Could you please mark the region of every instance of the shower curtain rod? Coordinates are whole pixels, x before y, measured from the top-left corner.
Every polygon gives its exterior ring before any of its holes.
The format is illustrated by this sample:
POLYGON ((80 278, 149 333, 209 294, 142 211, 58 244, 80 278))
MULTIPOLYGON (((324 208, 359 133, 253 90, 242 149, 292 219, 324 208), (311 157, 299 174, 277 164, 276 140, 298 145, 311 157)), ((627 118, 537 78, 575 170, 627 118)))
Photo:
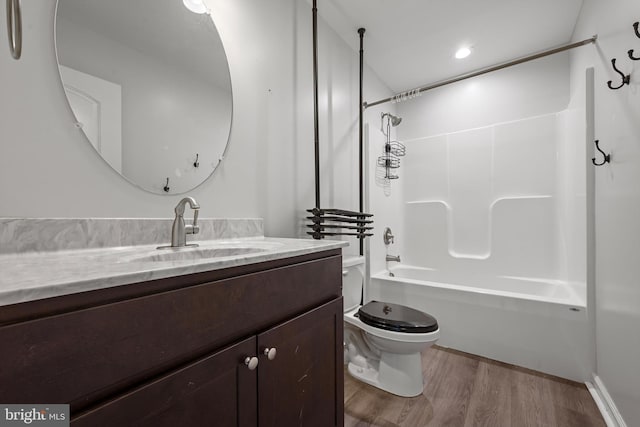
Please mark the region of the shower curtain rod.
POLYGON ((398 94, 391 97, 380 100, 370 103, 364 103, 364 109, 371 107, 396 100, 397 101, 406 99, 410 97, 414 97, 423 92, 468 79, 516 65, 579 47, 589 44, 595 43, 597 39, 597 34, 592 37, 581 41, 568 44, 517 59, 474 71, 432 84, 398 94))

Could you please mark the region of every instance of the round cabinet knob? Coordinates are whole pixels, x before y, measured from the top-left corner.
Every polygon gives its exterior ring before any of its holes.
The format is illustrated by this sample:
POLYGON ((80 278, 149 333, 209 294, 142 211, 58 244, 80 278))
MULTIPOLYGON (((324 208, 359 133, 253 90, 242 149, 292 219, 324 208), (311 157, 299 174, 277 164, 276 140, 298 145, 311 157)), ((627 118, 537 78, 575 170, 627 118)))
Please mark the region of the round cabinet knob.
POLYGON ((258 365, 259 361, 257 357, 246 357, 245 361, 244 362, 246 366, 247 366, 249 370, 255 370, 258 365))
POLYGON ((264 351, 264 355, 266 355, 269 360, 274 360, 276 356, 277 352, 276 348, 265 348, 264 351))

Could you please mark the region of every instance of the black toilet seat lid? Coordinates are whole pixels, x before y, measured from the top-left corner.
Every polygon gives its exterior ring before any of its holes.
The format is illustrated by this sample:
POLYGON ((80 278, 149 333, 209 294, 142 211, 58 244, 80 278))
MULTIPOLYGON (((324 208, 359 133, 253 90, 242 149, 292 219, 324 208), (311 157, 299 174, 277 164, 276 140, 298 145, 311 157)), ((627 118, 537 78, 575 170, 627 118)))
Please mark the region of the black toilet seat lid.
POLYGON ((399 332, 412 333, 428 333, 438 330, 438 324, 436 319, 429 314, 401 305, 375 301, 371 301, 360 308, 358 312, 358 317, 366 324, 381 329, 399 332))

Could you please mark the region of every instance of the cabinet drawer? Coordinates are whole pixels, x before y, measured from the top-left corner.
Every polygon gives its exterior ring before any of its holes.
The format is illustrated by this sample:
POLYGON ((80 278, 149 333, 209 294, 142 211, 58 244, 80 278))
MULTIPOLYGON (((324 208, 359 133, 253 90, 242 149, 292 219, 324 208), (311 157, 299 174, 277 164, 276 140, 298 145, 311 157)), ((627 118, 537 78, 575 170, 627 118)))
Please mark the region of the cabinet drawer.
POLYGON ((73 413, 152 377, 254 333, 341 295, 341 256, 326 258, 156 294, 16 324, 0 328, 0 342, 4 343, 0 357, 0 401, 28 403, 69 403, 73 413))

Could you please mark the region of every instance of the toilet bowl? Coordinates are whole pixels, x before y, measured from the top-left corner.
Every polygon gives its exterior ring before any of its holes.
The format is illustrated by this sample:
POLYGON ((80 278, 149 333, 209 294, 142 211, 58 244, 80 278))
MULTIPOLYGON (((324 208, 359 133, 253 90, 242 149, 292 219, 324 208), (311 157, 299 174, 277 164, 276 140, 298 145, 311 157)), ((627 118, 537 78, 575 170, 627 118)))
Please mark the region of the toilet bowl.
POLYGON ((424 389, 422 370, 421 352, 436 342, 439 337, 439 329, 436 319, 425 313, 400 305, 376 301, 360 304, 364 281, 364 257, 344 257, 343 262, 344 336, 345 346, 345 363, 351 376, 366 383, 396 395, 407 397, 419 396, 424 389))

